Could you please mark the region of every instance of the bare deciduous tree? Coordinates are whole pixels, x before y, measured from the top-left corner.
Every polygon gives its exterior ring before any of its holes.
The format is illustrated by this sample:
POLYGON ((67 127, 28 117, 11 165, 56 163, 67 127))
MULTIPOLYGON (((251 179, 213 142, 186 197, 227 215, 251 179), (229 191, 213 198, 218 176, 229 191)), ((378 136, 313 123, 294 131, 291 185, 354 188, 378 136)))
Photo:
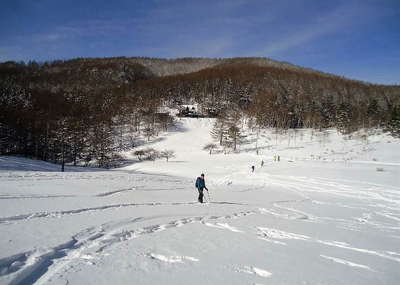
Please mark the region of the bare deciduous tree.
POLYGON ((206 145, 203 147, 203 150, 205 150, 209 151, 210 156, 211 155, 213 150, 217 148, 217 145, 213 143, 210 143, 206 145))
POLYGON ((160 156, 167 159, 165 160, 168 162, 170 158, 176 157, 175 156, 175 151, 171 150, 163 150, 162 152, 161 150, 160 156))

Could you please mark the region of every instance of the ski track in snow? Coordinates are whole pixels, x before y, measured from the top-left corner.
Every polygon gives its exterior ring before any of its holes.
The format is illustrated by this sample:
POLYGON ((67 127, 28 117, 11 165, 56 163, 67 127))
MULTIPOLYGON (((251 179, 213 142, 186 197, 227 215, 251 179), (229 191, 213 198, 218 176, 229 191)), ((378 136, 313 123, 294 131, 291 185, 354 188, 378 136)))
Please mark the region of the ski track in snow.
MULTIPOLYGON (((350 219, 336 218, 320 216, 316 216, 290 207, 285 207, 281 203, 275 202, 272 209, 262 208, 258 209, 261 214, 268 214, 278 218, 289 220, 301 220, 306 222, 321 223, 332 222, 336 223, 338 227, 348 230, 362 232, 360 225, 367 225, 374 228, 387 232, 395 232, 399 230, 400 226, 395 226, 391 223, 386 223, 382 221, 377 222, 373 222, 372 219, 373 216, 380 216, 396 221, 400 221, 400 218, 397 218, 394 213, 378 212, 363 213, 361 217, 354 217, 350 219)), ((337 205, 333 203, 329 203, 321 202, 313 200, 312 203, 319 204, 327 204, 337 206, 337 205)), ((358 210, 369 210, 362 207, 349 207, 358 210)), ((345 207, 343 204, 338 207, 345 207)), ((289 202, 293 203, 292 201, 289 202)))
MULTIPOLYGON (((150 207, 157 206, 169 206, 190 205, 194 205, 199 203, 197 202, 173 202, 169 203, 159 202, 153 202, 149 203, 133 203, 117 204, 107 205, 96 207, 75 209, 73 210, 60 211, 48 212, 39 212, 27 214, 18 215, 7 217, 0 218, 0 224, 4 223, 8 223, 18 221, 24 221, 33 219, 38 218, 61 218, 62 216, 82 213, 87 212, 101 211, 110 209, 119 208, 129 207, 150 206, 150 207)), ((222 202, 216 202, 216 201, 209 204, 223 204, 240 205, 244 204, 226 202, 220 201, 222 202)))
POLYGON ((396 187, 377 184, 365 183, 350 181, 352 185, 340 183, 336 180, 332 180, 317 178, 293 176, 272 175, 265 181, 273 185, 280 186, 293 191, 299 195, 307 199, 311 199, 305 193, 321 193, 338 196, 344 198, 352 198, 356 200, 363 200, 370 201, 372 200, 400 206, 400 189, 396 187))
POLYGON ((258 227, 258 235, 259 237, 268 239, 289 240, 289 239, 300 240, 306 241, 311 239, 309 236, 292 233, 287 232, 275 229, 263 227, 258 227))
POLYGON ((160 261, 168 263, 184 263, 185 259, 186 260, 194 262, 198 262, 200 260, 198 259, 193 257, 187 256, 165 256, 160 254, 150 253, 146 255, 150 257, 151 258, 160 261))
POLYGON ((276 211, 271 210, 273 209, 259 208, 260 213, 265 214, 269 214, 274 216, 280 218, 291 220, 308 220, 308 216, 304 215, 300 215, 295 213, 294 214, 286 213, 279 213, 276 211))
POLYGON ((306 199, 311 199, 306 193, 322 193, 330 195, 333 195, 345 198, 352 198, 358 200, 374 200, 393 204, 400 205, 400 189, 389 185, 378 184, 346 180, 331 180, 324 178, 293 176, 269 175, 268 178, 264 180, 265 185, 273 185, 282 187, 289 190, 293 191, 300 196, 306 199), (344 182, 339 184, 339 181, 344 182), (346 184, 343 183, 351 183, 352 184, 346 184))
POLYGON ((95 197, 104 197, 109 196, 120 193, 128 191, 131 191, 136 189, 135 187, 131 187, 129 188, 116 190, 102 193, 95 195, 95 197))
POLYGON ((344 242, 332 241, 317 240, 317 242, 328 246, 336 247, 349 250, 352 251, 363 253, 376 256, 394 261, 399 262, 400 264, 400 257, 394 257, 397 255, 388 254, 385 252, 381 252, 373 250, 366 249, 354 247, 344 242))
POLYGON ((374 271, 371 268, 365 265, 360 264, 349 261, 342 259, 334 257, 323 255, 319 255, 323 258, 333 261, 333 262, 345 265, 352 267, 355 267, 365 269, 370 271, 374 271))
MULTIPOLYGON (((280 217, 288 218, 289 219, 302 220, 310 222, 318 222, 319 218, 311 214, 293 208, 287 207, 282 206, 282 203, 276 202, 277 203, 273 203, 273 206, 278 209, 282 211, 282 210, 287 212, 290 214, 287 214, 281 215, 275 212, 271 212, 274 214, 280 217)), ((307 201, 305 200, 304 200, 300 202, 307 201)))
POLYGON ((238 272, 252 274, 254 274, 260 277, 267 278, 271 276, 272 274, 272 273, 266 270, 251 266, 245 266, 236 270, 238 272))
POLYGON ((325 245, 326 246, 335 247, 352 251, 366 254, 375 256, 394 261, 400 263, 400 253, 383 251, 379 251, 361 248, 355 247, 345 242, 335 241, 330 241, 315 239, 311 237, 304 235, 282 231, 282 230, 264 227, 257 227, 257 234, 260 239, 277 244, 282 245, 287 245, 286 241, 285 243, 280 240, 298 240, 308 242, 313 242, 325 245))
POLYGON ((1 194, 0 196, 0 200, 13 199, 39 199, 58 198, 66 198, 77 197, 74 195, 33 195, 35 194, 29 195, 17 195, 1 194))
POLYGON ((390 233, 396 233, 400 228, 391 222, 385 222, 381 221, 377 222, 372 221, 371 216, 380 216, 396 222, 400 221, 400 188, 393 187, 388 185, 347 180, 332 180, 324 178, 293 176, 270 175, 264 183, 282 187, 294 192, 305 199, 301 201, 310 201, 315 204, 326 205, 357 210, 370 211, 361 217, 355 217, 351 219, 345 219, 317 216, 292 208, 283 206, 282 203, 273 203, 274 209, 259 208, 260 212, 265 214, 269 214, 276 217, 291 220, 301 220, 318 223, 329 222, 335 222, 339 228, 347 230, 361 232, 362 230, 360 225, 366 225, 378 230, 390 233), (306 194, 319 193, 336 196, 347 199, 345 203, 335 203, 323 201, 317 201, 306 194), (376 208, 375 212, 365 206, 376 208))
MULTIPOLYGON (((199 222, 204 224, 208 221, 224 219, 235 219, 256 213, 251 211, 246 211, 223 216, 204 216, 190 217, 172 221, 168 223, 151 225, 131 230, 125 229, 133 224, 160 217, 146 218, 141 217, 117 222, 111 222, 103 225, 97 228, 91 227, 82 231, 74 236, 67 242, 53 248, 28 251, 4 258, 0 260, 0 276, 15 275, 10 284, 36 284, 43 284, 58 272, 74 260, 81 259, 88 261, 90 264, 96 255, 101 255, 108 248, 122 242, 141 237, 145 235, 160 232, 172 228, 178 228, 187 224, 199 222)), ((184 260, 199 261, 193 257, 164 257, 160 255, 153 254, 152 258, 167 262, 179 262, 184 260)), ((225 229, 236 229, 225 224, 220 224, 225 229)))
POLYGON ((244 231, 239 230, 236 228, 225 223, 220 223, 212 224, 214 223, 203 222, 204 225, 211 227, 222 229, 225 229, 234 232, 242 233, 244 231))

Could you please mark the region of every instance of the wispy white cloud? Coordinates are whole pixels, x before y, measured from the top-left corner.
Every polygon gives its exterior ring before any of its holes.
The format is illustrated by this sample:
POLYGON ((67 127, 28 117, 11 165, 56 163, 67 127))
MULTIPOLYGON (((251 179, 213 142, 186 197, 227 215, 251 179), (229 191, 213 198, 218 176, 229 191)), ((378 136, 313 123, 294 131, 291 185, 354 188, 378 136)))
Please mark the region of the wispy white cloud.
MULTIPOLYGON (((295 27, 293 27, 286 33, 282 35, 278 35, 268 40, 265 47, 256 52, 257 54, 269 56, 279 55, 292 48, 295 48, 318 39, 321 37, 343 31, 352 26, 366 20, 368 18, 371 11, 366 7, 361 8, 357 3, 359 1, 349 1, 344 4, 339 5, 339 6, 327 13, 314 18, 309 21, 303 21, 308 24, 301 24, 295 27), (360 20, 360 16, 365 18, 361 19, 360 20), (361 9, 362 11, 362 15, 360 15, 361 9)), ((305 15, 305 17, 309 17, 313 15, 305 15)))
POLYGON ((319 37, 320 36, 328 34, 335 31, 335 27, 331 26, 320 26, 318 27, 306 27, 301 30, 298 30, 289 34, 284 37, 280 38, 277 40, 271 40, 271 43, 267 43, 267 47, 256 53, 269 56, 277 55, 291 48, 297 47, 301 45, 319 37))

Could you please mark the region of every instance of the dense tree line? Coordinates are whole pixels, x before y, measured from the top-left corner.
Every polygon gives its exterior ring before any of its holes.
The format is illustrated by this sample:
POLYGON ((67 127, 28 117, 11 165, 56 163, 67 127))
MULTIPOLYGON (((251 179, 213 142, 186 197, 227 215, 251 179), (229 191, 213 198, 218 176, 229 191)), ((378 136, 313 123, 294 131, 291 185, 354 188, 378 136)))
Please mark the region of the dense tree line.
POLYGON ((367 128, 386 125, 392 118, 396 109, 400 104, 400 86, 391 86, 375 85, 346 79, 336 76, 310 71, 306 72, 302 71, 272 67, 259 66, 251 64, 226 64, 188 74, 154 78, 146 81, 139 81, 136 86, 139 93, 143 90, 149 90, 169 102, 198 102, 204 110, 214 108, 224 114, 224 110, 238 108, 245 114, 256 119, 257 124, 263 127, 293 128, 306 127, 322 129, 323 128, 336 127, 344 133, 351 132, 363 127, 367 128))
POLYGON ((257 127, 293 128, 306 127, 322 129, 334 126, 345 134, 363 127, 380 126, 395 135, 399 135, 400 87, 376 85, 350 80, 265 59, 193 59, 189 58, 174 60, 139 58, 82 59, 44 63, 22 63, 8 62, 0 64, 0 154, 18 154, 56 162, 77 164, 95 162, 100 166, 106 167, 112 165, 118 151, 136 146, 136 135, 142 135, 149 139, 160 131, 168 128, 172 121, 171 117, 159 111, 161 106, 177 107, 181 103, 199 103, 202 112, 211 111, 219 116, 212 134, 220 144, 235 149, 241 138, 241 130, 238 122, 245 116, 257 127))
POLYGON ((34 62, 28 64, 9 62, 0 65, 0 154, 20 154, 26 156, 59 163, 87 164, 93 162, 102 167, 111 166, 116 160, 118 151, 135 145, 135 139, 128 136, 141 131, 147 131, 149 136, 154 135, 161 128, 165 129, 172 119, 156 112, 160 104, 158 98, 132 97, 130 91, 132 84, 138 80, 153 76, 143 66, 136 64, 116 64, 105 61, 100 62, 93 60, 74 60, 76 61, 46 63, 40 65, 34 62))

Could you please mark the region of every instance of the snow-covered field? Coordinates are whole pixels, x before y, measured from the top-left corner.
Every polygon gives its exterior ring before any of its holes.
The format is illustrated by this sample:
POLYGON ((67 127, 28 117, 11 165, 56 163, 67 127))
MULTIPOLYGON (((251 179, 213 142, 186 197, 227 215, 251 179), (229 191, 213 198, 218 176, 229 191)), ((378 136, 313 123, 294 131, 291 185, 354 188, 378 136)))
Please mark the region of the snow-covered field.
POLYGON ((210 141, 211 119, 181 119, 179 128, 148 145, 159 150, 174 149, 177 156, 168 162, 162 160, 141 162, 110 171, 67 167, 64 173, 58 172, 60 167, 48 163, 12 157, 0 156, 0 284, 273 284, 399 284, 400 273, 400 141, 381 134, 364 137, 360 136, 344 137, 333 131, 321 133, 302 130, 278 136, 271 131, 261 133, 257 143, 254 136, 248 138, 248 143, 240 146, 240 153, 210 155, 201 148, 210 141), (206 205, 197 203, 197 192, 194 188, 194 180, 203 171, 206 175, 206 184, 210 190, 206 205), (251 172, 250 165, 255 165, 255 173, 251 172), (274 161, 276 155, 280 155, 280 162, 274 161), (256 142, 260 155, 255 152, 256 142), (261 159, 266 163, 261 168, 261 159))

